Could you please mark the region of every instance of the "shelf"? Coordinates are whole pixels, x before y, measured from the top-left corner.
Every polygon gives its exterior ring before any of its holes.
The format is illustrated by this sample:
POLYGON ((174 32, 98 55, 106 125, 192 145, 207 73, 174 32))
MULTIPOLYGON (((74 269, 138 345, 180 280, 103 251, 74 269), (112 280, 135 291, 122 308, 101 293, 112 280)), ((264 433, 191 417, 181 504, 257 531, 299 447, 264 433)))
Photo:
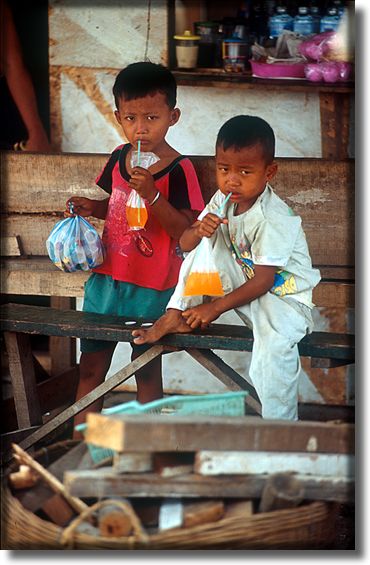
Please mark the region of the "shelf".
POLYGON ((354 82, 342 83, 334 83, 330 84, 325 82, 315 83, 306 80, 294 79, 269 79, 253 77, 251 71, 247 71, 243 73, 229 73, 221 69, 209 69, 204 68, 190 71, 184 71, 176 69, 171 70, 176 78, 178 85, 191 86, 203 86, 252 89, 261 87, 265 89, 274 90, 286 90, 300 92, 337 93, 339 94, 354 93, 355 89, 354 82))

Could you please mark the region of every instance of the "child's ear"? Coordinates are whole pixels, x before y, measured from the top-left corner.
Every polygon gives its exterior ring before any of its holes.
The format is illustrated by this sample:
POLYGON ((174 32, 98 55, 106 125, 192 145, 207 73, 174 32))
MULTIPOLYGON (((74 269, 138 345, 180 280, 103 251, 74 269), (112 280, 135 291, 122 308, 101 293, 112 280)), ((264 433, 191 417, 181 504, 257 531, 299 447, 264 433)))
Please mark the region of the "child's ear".
POLYGON ((171 115, 170 126, 174 125, 178 122, 180 118, 181 112, 179 108, 174 108, 171 113, 171 115))
POLYGON ((120 114, 118 110, 115 110, 114 113, 116 119, 120 126, 121 124, 122 126, 121 121, 120 114))
POLYGON ((267 174, 266 176, 268 181, 269 181, 276 175, 278 168, 278 166, 276 162, 274 160, 267 168, 267 174))

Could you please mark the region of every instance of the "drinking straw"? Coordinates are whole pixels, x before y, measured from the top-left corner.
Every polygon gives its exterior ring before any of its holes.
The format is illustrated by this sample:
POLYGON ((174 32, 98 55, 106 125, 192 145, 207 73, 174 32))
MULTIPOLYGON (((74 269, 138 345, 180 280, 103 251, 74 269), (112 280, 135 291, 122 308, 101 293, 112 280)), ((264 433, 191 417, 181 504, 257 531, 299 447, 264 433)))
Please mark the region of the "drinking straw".
POLYGON ((229 193, 225 198, 221 205, 219 207, 216 213, 217 215, 221 217, 221 214, 222 216, 226 204, 231 196, 232 193, 230 191, 229 193))
POLYGON ((140 160, 141 154, 140 156, 141 144, 141 140, 138 140, 137 158, 137 166, 140 166, 140 160))
MULTIPOLYGON (((140 166, 140 160, 141 154, 140 156, 141 144, 141 140, 138 140, 137 160, 137 166, 140 166)), ((139 204, 138 211, 138 220, 140 224, 141 219, 141 215, 140 206, 139 204)), ((140 196, 139 199, 140 201, 140 196)))

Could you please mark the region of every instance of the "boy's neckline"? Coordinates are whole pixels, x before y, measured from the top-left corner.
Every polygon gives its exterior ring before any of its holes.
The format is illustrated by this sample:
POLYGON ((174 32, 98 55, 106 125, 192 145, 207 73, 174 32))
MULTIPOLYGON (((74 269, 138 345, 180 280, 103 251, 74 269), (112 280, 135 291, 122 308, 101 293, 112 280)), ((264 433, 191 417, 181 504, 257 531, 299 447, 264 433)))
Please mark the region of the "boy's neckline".
MULTIPOLYGON (((131 143, 126 143, 121 149, 119 157, 119 168, 121 176, 126 180, 130 180, 131 176, 128 171, 126 164, 126 159, 129 152, 132 147, 131 143)), ((169 164, 159 171, 153 173, 154 180, 157 180, 170 172, 178 162, 186 158, 184 155, 180 155, 174 158, 169 164)))

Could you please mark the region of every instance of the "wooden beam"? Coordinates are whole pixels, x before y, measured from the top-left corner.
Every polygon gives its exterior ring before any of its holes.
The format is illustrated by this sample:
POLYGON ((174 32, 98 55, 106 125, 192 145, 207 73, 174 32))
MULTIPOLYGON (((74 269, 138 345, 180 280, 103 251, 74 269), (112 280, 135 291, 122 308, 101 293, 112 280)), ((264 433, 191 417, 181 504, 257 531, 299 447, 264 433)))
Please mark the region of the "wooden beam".
POLYGON ((237 475, 283 473, 288 472, 297 473, 301 475, 311 475, 335 478, 354 478, 355 459, 353 455, 329 453, 314 454, 281 452, 251 451, 200 451, 195 455, 194 472, 204 475, 228 475, 233 474, 237 475))
POLYGON ((4 336, 8 355, 9 371, 11 378, 15 408, 17 417, 18 428, 27 428, 35 425, 42 424, 42 415, 39 400, 37 393, 36 383, 30 339, 28 335, 9 332, 4 332, 4 336))
MULTIPOLYGON (((221 492, 224 498, 259 498, 269 475, 260 475, 238 476, 237 480, 234 476, 207 477, 191 474, 167 478, 153 473, 137 474, 117 474, 107 467, 93 471, 67 471, 64 476, 64 484, 68 492, 72 495, 82 497, 95 497, 97 492, 103 497, 118 496, 144 498, 166 497, 171 498, 195 498, 199 497, 212 498, 218 498, 221 492)), ((297 479, 301 481, 305 490, 305 496, 307 500, 324 500, 342 502, 354 501, 354 482, 349 480, 336 480, 296 475, 297 479)))
POLYGON ((250 393, 246 398, 246 403, 251 410, 252 414, 256 414, 261 415, 262 409, 258 396, 253 386, 248 383, 249 382, 228 365, 211 350, 187 349, 187 353, 189 354, 205 368, 225 385, 230 390, 246 390, 250 393))
POLYGON ((8 256, 6 257, 15 256, 21 256, 22 254, 20 237, 16 235, 11 236, 1 237, 1 256, 8 256))
POLYGON ((235 417, 222 417, 193 415, 187 416, 169 416, 146 414, 144 419, 141 415, 123 415, 107 416, 90 412, 87 416, 87 429, 85 439, 88 443, 122 452, 127 451, 196 451, 201 450, 254 451, 258 450, 269 451, 321 453, 354 453, 354 426, 350 424, 299 422, 261 419, 253 416, 235 417))
POLYGON ((99 399, 118 385, 126 380, 142 367, 165 351, 165 346, 156 345, 147 351, 128 365, 125 370, 120 372, 119 377, 115 375, 97 387, 91 392, 57 415, 46 423, 20 443, 20 447, 26 450, 45 437, 85 408, 91 405, 95 400, 99 399))
MULTIPOLYGON (((57 375, 65 372, 76 365, 76 343, 75 339, 52 336, 50 336, 49 343, 49 351, 51 359, 51 375, 57 375)), ((59 309, 74 309, 75 304, 75 300, 68 297, 56 297, 52 296, 50 299, 50 306, 59 309)))
POLYGON ((348 158, 349 132, 350 97, 339 94, 335 92, 319 92, 320 108, 321 128, 322 157, 325 159, 343 160, 348 158))
MULTIPOLYGON (((101 190, 94 185, 96 172, 104 166, 107 156, 102 154, 92 155, 67 154, 55 155, 15 154, 10 152, 1 156, 2 168, 2 194, 4 217, 2 232, 4 236, 19 235, 26 254, 46 255, 45 241, 56 221, 61 218, 66 199, 75 193, 92 198, 105 198, 101 190)), ((277 159, 279 167, 274 183, 276 191, 302 218, 308 241, 313 262, 318 265, 353 266, 354 224, 351 220, 354 216, 354 160, 329 161, 324 159, 277 159), (335 231, 335 239, 327 236, 335 231), (297 190, 302 185, 302 190, 297 190)), ((191 156, 198 175, 206 202, 215 192, 214 175, 214 157, 191 156)), ((336 104, 334 126, 337 132, 343 133, 338 117, 338 106, 336 104)), ((343 136, 334 135, 335 142, 343 143, 343 136)), ((329 102, 329 120, 333 122, 333 111, 329 102)), ((324 94, 326 100, 339 95, 324 94)), ((103 227, 100 221, 98 229, 103 227)))
MULTIPOLYGON (((98 339, 109 341, 116 341, 133 342, 132 331, 135 327, 139 327, 144 320, 137 320, 137 326, 125 326, 122 317, 75 311, 64 311, 45 307, 10 304, 1 305, 0 312, 3 329, 7 331, 15 331, 45 335, 50 335, 98 339)), ((184 349, 221 349, 239 351, 251 351, 253 344, 253 333, 244 326, 221 324, 216 323, 211 325, 205 330, 196 330, 188 334, 173 334, 165 336, 157 342, 166 346, 184 349)), ((354 361, 355 357, 355 335, 339 333, 315 332, 302 339, 299 345, 300 355, 323 358, 331 358, 354 361)))

